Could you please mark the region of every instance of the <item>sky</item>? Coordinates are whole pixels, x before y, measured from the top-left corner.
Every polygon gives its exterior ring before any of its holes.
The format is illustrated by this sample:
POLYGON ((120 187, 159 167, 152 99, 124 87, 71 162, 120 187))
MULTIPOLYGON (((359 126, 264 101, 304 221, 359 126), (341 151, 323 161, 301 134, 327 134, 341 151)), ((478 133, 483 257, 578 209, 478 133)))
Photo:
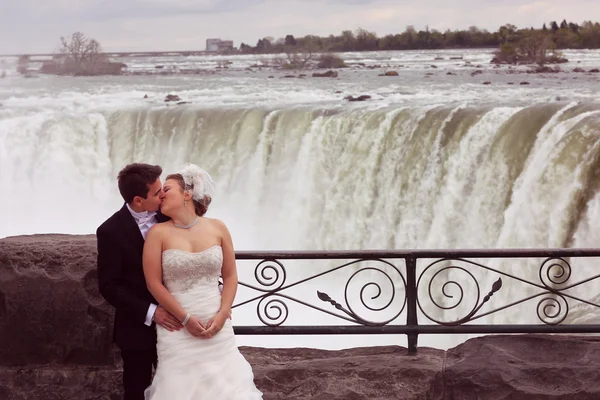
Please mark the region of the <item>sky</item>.
POLYGON ((580 23, 596 16, 600 21, 600 1, 594 0, 392 0, 43 0, 0 0, 0 54, 51 53, 58 49, 61 36, 68 36, 77 31, 99 41, 105 51, 137 51, 204 50, 207 37, 233 40, 236 47, 242 42, 255 45, 258 39, 266 37, 280 38, 288 34, 299 36, 310 34, 323 36, 361 28, 383 35, 402 32, 409 24, 418 29, 466 29, 473 25, 493 32, 506 22, 521 27, 537 27, 554 20, 580 23))

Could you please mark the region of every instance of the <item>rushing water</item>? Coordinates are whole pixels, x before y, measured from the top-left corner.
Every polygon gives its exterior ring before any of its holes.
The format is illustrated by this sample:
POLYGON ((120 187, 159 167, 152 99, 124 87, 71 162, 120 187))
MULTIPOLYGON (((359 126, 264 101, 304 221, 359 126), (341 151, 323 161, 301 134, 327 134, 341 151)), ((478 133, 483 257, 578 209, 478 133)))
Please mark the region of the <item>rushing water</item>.
MULTIPOLYGON (((149 73, 141 76, 78 78, 43 76, 25 79, 13 72, 15 59, 1 59, 8 76, 0 81, 0 173, 2 221, 0 237, 38 233, 90 233, 121 205, 114 178, 121 167, 135 160, 160 164, 168 174, 190 160, 208 169, 218 185, 209 214, 228 223, 237 249, 254 250, 562 247, 597 247, 600 236, 594 226, 600 212, 600 105, 597 101, 600 74, 571 72, 576 66, 587 70, 600 66, 600 51, 565 52, 571 62, 558 74, 526 74, 526 67, 495 68, 489 64, 490 51, 452 51, 430 52, 343 53, 350 67, 339 71, 339 78, 305 78, 283 78, 291 73, 250 66, 270 61, 268 56, 232 56, 227 70, 214 68, 224 65, 225 57, 190 57, 132 58, 124 60, 130 71, 149 73), (201 69, 199 75, 156 75, 156 71, 184 68, 201 69), (189 104, 167 106, 162 100, 171 92, 189 104), (348 103, 343 97, 362 94, 373 96, 368 102, 348 103), (398 70, 399 77, 378 77, 385 70, 398 70)), ((292 337, 283 339, 240 338, 241 343, 288 346, 297 340, 299 344, 333 348, 359 344, 404 343, 404 339, 390 337, 333 339, 292 337)), ((302 287, 297 296, 315 300, 315 290, 327 286, 342 288, 350 274, 302 287)), ((303 309, 290 310, 289 323, 333 322, 303 309)), ((505 287, 493 299, 502 305, 523 293, 515 282, 505 281, 505 287)), ((528 271, 498 263, 497 267, 539 282, 537 260, 528 271)), ((494 322, 527 322, 534 307, 522 315, 494 314, 494 322)), ((256 323, 255 308, 249 307, 235 315, 237 323, 256 323)), ((425 344, 442 347, 452 344, 454 339, 426 338, 425 344)), ((253 265, 240 262, 240 276, 251 279, 253 265)), ((481 290, 487 291, 493 279, 486 276, 481 290)), ((305 275, 322 269, 308 263, 305 275)), ((590 318, 583 310, 575 318, 590 318)))

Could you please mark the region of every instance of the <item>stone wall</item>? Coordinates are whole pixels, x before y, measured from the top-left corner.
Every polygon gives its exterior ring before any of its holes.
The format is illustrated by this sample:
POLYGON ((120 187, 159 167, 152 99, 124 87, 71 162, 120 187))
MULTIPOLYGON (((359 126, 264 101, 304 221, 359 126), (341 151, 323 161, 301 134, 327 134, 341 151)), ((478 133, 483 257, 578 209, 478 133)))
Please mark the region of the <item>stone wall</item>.
MULTIPOLYGON (((432 399, 438 400, 479 399, 570 399, 577 400, 600 399, 600 339, 594 336, 502 335, 474 339, 447 351, 420 347, 417 355, 408 355, 405 348, 391 346, 329 351, 310 349, 279 349, 245 348, 241 349, 253 367, 257 385, 267 399, 432 399)), ((120 358, 112 343, 112 310, 99 294, 96 281, 96 245, 94 236, 36 235, 0 239, 0 380, 0 400, 104 399, 117 400, 122 398, 120 358)))

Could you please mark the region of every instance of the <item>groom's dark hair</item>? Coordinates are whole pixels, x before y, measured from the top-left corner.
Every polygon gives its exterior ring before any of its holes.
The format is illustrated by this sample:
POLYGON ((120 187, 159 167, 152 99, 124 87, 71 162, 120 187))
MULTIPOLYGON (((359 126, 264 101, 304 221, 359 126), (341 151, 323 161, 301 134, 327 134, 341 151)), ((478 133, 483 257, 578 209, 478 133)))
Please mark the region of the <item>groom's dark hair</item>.
POLYGON ((160 176, 162 173, 162 168, 157 165, 152 165, 141 163, 134 163, 126 166, 118 173, 118 185, 119 191, 126 203, 130 204, 136 196, 146 199, 149 191, 149 186, 153 184, 160 176))

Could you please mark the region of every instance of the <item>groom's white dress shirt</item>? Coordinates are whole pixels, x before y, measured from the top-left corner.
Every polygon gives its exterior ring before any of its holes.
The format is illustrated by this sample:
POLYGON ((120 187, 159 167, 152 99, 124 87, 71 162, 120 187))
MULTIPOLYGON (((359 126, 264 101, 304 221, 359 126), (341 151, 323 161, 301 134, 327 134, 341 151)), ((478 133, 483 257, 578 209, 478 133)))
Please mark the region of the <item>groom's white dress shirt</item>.
MULTIPOLYGON (((144 239, 145 240, 148 232, 152 226, 158 222, 156 216, 156 212, 151 212, 145 211, 141 212, 137 212, 131 209, 127 203, 127 207, 134 219, 137 224, 144 239)), ((145 323, 148 327, 151 325, 153 317, 157 307, 158 306, 154 304, 150 304, 147 314, 145 323)))

